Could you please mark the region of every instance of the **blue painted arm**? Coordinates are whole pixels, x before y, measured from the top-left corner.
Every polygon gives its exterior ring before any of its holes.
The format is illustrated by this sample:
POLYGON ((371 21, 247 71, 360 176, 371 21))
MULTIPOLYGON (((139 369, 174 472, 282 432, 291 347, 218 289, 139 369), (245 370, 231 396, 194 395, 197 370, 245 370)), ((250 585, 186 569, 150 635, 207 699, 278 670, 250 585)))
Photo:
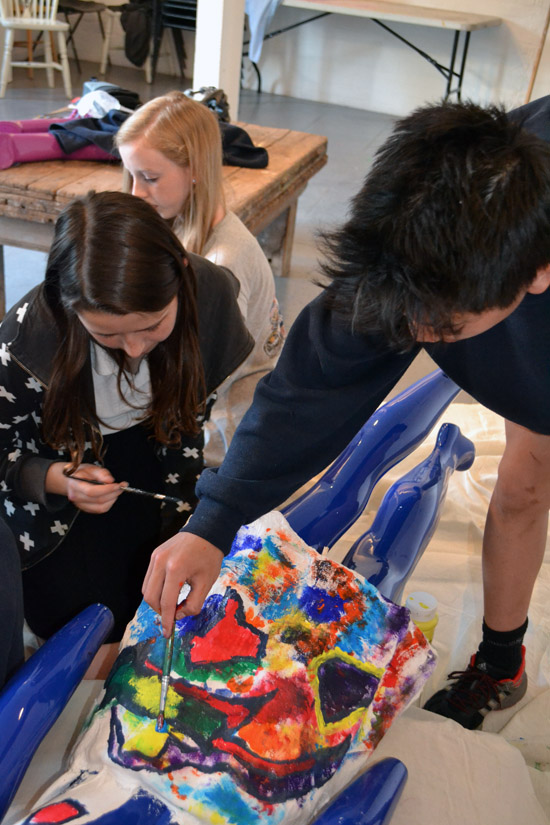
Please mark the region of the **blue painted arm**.
POLYGON ((459 391, 459 387, 439 369, 413 384, 413 385, 379 408, 369 419, 346 448, 312 488, 282 511, 290 525, 307 544, 320 551, 326 546, 331 548, 360 515, 365 507, 375 484, 385 472, 409 454, 429 433, 437 420, 459 391))
POLYGON ((473 443, 463 435, 455 425, 447 423, 440 428, 434 449, 428 457, 390 487, 382 501, 369 531, 357 540, 343 560, 343 564, 360 573, 385 596, 395 602, 399 602, 405 585, 433 534, 439 520, 450 476, 455 470, 467 470, 474 462, 475 450, 473 443))
POLYGON ((400 760, 389 757, 372 765, 357 779, 340 794, 312 825, 385 825, 389 822, 407 779, 407 769, 400 760))
POLYGON ((13 798, 37 747, 59 716, 86 672, 95 654, 110 631, 114 622, 111 611, 103 605, 97 604, 88 607, 44 643, 42 647, 31 656, 6 685, 0 695, 0 729, 2 736, 0 748, 0 821, 6 812, 13 798))

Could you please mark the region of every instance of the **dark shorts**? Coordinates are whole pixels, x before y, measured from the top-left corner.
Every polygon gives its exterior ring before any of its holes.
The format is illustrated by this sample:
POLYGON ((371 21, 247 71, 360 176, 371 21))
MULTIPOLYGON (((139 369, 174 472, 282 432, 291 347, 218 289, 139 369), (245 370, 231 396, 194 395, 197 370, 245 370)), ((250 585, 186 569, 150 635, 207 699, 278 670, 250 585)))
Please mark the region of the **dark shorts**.
MULTIPOLYGON (((115 626, 107 641, 119 641, 142 599, 141 588, 151 553, 160 542, 160 501, 128 493, 122 494, 107 513, 98 515, 80 512, 67 536, 55 552, 23 573, 25 617, 32 631, 42 638, 47 638, 85 607, 96 602, 106 604, 114 614, 115 626)), ((154 454, 152 443, 141 426, 137 426, 105 437, 107 448, 104 463, 116 480, 126 481, 132 486, 151 491, 162 491, 161 465, 154 454)))
POLYGON ((0 568, 2 572, 0 578, 0 689, 23 661, 23 603, 19 554, 13 535, 4 522, 0 519, 0 568))

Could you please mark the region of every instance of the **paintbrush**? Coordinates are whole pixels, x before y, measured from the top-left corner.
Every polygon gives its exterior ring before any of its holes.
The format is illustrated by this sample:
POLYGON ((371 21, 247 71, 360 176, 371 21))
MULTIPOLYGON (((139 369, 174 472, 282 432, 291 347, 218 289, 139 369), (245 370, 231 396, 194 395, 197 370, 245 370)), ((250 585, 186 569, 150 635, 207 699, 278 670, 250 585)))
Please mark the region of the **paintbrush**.
POLYGON ((162 671, 160 700, 158 713, 155 728, 157 732, 163 732, 165 724, 165 710, 172 663, 176 621, 174 621, 171 634, 166 641, 165 651, 162 671))
MULTIPOLYGON (((122 491, 150 497, 163 501, 180 504, 180 500, 174 497, 164 494, 152 492, 129 486, 121 486, 122 491)), ((82 482, 98 486, 102 486, 108 483, 97 480, 87 479, 64 473, 69 478, 82 482)))
MULTIPOLYGON (((166 643, 162 671, 159 710, 155 728, 157 732, 163 732, 165 725, 165 711, 172 664, 173 653, 176 623, 174 618, 172 631, 166 643)), ((176 608, 176 612, 181 603, 185 600, 190 593, 191 589, 188 583, 184 583, 180 591, 178 598, 178 603, 176 608)))

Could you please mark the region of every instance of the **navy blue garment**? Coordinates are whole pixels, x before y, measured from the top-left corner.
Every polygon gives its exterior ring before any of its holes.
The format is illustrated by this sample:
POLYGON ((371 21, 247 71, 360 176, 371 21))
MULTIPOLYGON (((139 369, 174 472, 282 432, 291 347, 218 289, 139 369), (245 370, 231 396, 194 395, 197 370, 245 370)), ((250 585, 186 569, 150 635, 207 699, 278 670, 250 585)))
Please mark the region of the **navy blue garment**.
POLYGON ((222 138, 223 164, 251 168, 265 168, 268 164, 268 151, 263 147, 255 146, 247 132, 242 128, 232 124, 221 121, 219 122, 222 138))
POLYGON ((123 122, 129 117, 130 113, 113 109, 101 118, 88 117, 73 119, 53 124, 49 127, 49 131, 55 136, 62 150, 68 154, 93 144, 117 159, 121 158, 114 144, 114 136, 118 131, 123 122))

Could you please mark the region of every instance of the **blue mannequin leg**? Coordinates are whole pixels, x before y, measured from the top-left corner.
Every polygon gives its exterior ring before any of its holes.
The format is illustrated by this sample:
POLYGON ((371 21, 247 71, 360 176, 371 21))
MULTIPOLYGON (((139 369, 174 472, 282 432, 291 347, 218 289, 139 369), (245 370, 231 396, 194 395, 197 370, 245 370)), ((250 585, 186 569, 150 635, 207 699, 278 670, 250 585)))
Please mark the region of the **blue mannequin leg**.
POLYGON ((407 769, 401 761, 394 758, 386 758, 372 765, 357 779, 340 794, 314 823, 314 825, 385 825, 389 822, 407 779, 407 769))
POLYGON ((381 407, 375 412, 315 485, 282 511, 290 525, 307 544, 320 551, 325 547, 332 547, 360 515, 366 505, 375 484, 385 472, 408 455, 429 433, 437 420, 459 391, 459 387, 439 369, 420 380, 381 407))
POLYGON ((426 459, 392 485, 384 497, 369 531, 357 540, 343 560, 343 564, 358 572, 379 589, 382 594, 393 601, 399 602, 405 585, 435 530, 439 520, 450 476, 455 470, 465 470, 472 466, 475 455, 474 444, 463 435, 455 424, 442 424, 433 452, 426 459))
POLYGON ((112 628, 113 618, 109 608, 97 603, 85 609, 53 636, 19 668, 0 694, 0 728, 2 735, 0 750, 0 821, 5 814, 37 747, 57 719, 84 675, 98 649, 112 628))

